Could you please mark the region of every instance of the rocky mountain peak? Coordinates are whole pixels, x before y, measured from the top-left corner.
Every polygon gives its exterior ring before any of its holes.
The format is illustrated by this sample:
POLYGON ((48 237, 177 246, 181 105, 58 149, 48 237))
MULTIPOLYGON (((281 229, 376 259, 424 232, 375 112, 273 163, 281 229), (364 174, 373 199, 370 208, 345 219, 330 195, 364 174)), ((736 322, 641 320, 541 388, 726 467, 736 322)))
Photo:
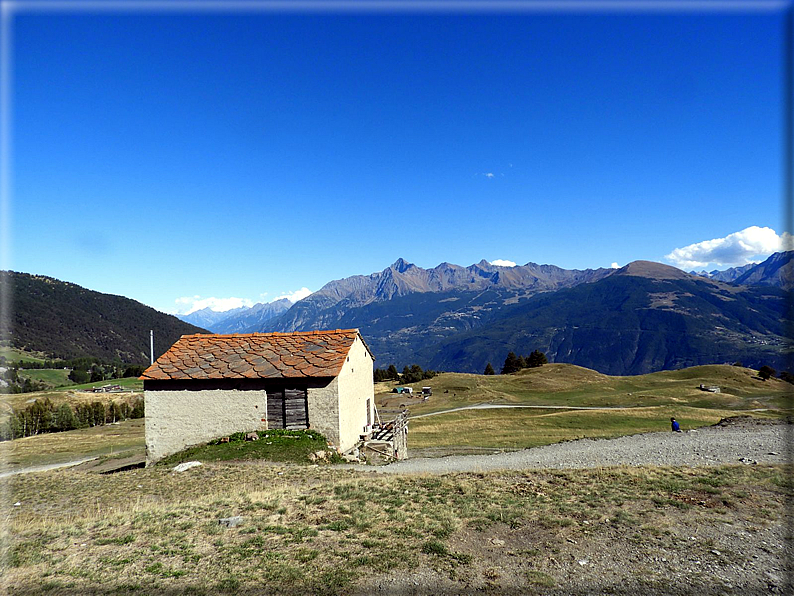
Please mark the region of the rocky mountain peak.
POLYGON ((404 273, 406 271, 410 268, 415 266, 413 264, 408 262, 402 258, 398 258, 396 262, 390 266, 390 268, 400 273, 404 273))
POLYGON ((655 279, 686 279, 691 277, 689 274, 675 267, 655 262, 639 260, 630 263, 614 272, 614 275, 625 275, 655 279))

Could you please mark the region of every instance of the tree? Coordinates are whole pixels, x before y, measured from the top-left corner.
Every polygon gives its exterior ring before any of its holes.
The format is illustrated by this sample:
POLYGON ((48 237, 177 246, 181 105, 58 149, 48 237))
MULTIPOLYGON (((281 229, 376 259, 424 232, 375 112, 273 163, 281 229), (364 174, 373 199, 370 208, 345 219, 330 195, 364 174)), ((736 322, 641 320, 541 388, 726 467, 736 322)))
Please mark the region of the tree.
POLYGON ((75 407, 75 414, 78 420, 78 425, 82 428, 92 426, 93 415, 92 410, 90 405, 86 403, 78 403, 75 407))
POLYGON ((138 399, 133 406, 130 418, 143 418, 145 415, 145 407, 143 399, 138 399))
POLYGON ((146 367, 139 365, 129 365, 124 369, 123 376, 126 378, 131 377, 138 377, 142 375, 146 367))
POLYGON ((28 430, 28 436, 36 435, 40 433, 49 432, 52 425, 53 413, 54 408, 52 403, 48 397, 43 400, 36 399, 34 403, 25 410, 28 420, 29 425, 28 430))
POLYGON ((101 366, 95 365, 91 367, 90 381, 91 383, 100 382, 104 380, 104 373, 101 366))
POLYGON ((521 369, 520 362, 518 358, 515 353, 511 351, 507 356, 501 371, 501 374, 510 374, 518 371, 521 369))
POLYGON ((12 411, 4 424, 0 425, 0 440, 9 440, 21 437, 22 435, 22 426, 20 418, 16 412, 12 411))
POLYGON ((759 369, 758 375, 761 379, 765 381, 771 377, 775 376, 776 370, 766 364, 759 369))
POLYGON ((90 376, 87 371, 75 368, 69 373, 68 378, 77 384, 83 384, 89 382, 90 376))
POLYGON ((534 350, 526 359, 528 367, 533 368, 542 366, 543 364, 547 364, 548 362, 547 358, 544 353, 538 350, 534 350))
POLYGON ((483 374, 486 375, 495 375, 495 371, 490 362, 488 362, 486 366, 483 374))
POLYGON ((55 420, 53 426, 60 431, 66 431, 78 428, 79 422, 73 410, 67 403, 63 403, 56 409, 54 416, 55 420))
POLYGON ((91 412, 91 419, 90 426, 97 426, 105 424, 106 412, 105 407, 103 403, 99 401, 95 401, 90 404, 91 412))
POLYGON ((790 383, 794 384, 794 375, 791 373, 787 371, 781 371, 779 375, 779 378, 789 383, 790 383))
POLYGON ((107 410, 105 422, 110 423, 114 423, 122 419, 122 414, 120 406, 113 400, 109 405, 107 410))
POLYGON ((399 373, 396 368, 394 364, 392 364, 388 367, 387 372, 387 374, 389 379, 395 381, 399 381, 400 377, 399 373))
POLYGON ((126 402, 122 402, 120 406, 121 414, 122 419, 127 419, 131 417, 132 411, 132 407, 126 402))

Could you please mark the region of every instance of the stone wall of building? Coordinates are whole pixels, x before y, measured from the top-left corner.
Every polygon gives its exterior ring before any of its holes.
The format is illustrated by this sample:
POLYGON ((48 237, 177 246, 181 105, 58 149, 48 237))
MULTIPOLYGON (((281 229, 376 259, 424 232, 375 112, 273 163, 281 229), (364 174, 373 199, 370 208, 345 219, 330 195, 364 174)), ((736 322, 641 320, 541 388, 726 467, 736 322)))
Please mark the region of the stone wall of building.
POLYGON ((148 465, 192 445, 199 444, 234 433, 267 428, 266 420, 266 394, 265 390, 255 391, 210 389, 199 391, 180 390, 172 391, 145 391, 145 434, 148 465))
POLYGON ((309 428, 323 434, 330 443, 339 449, 340 443, 339 422, 340 416, 338 394, 338 378, 334 378, 326 386, 309 386, 307 390, 307 396, 309 428))

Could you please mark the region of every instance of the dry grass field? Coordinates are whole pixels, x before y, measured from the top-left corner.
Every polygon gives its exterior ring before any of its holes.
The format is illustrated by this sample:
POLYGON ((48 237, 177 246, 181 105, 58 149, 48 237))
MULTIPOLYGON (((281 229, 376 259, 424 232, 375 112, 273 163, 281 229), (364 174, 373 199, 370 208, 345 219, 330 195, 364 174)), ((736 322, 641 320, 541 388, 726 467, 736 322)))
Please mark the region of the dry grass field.
MULTIPOLYGON (((583 438, 613 438, 637 433, 666 431, 670 430, 670 417, 675 416, 683 430, 715 424, 724 418, 749 413, 745 411, 710 408, 695 408, 687 406, 655 406, 596 410, 552 410, 516 408, 465 410, 414 419, 410 423, 409 445, 412 450, 432 449, 436 452, 443 447, 476 447, 494 449, 522 449, 583 438)), ((752 412, 757 417, 775 416, 766 412, 752 412)))
POLYGON ((105 476, 72 470, 15 476, 1 505, 5 526, 3 583, 9 594, 191 594, 552 593, 656 593, 668 585, 670 574, 686 574, 685 594, 752 593, 767 582, 759 566, 772 571, 780 567, 781 528, 789 479, 783 467, 733 466, 697 469, 648 468, 518 472, 396 477, 323 467, 287 466, 213 462, 178 475, 163 466, 105 476), (238 527, 224 527, 218 519, 241 516, 238 527))
MULTIPOLYGON (((112 401, 133 403, 143 395, 142 388, 126 389, 119 393, 95 393, 84 389, 90 389, 91 385, 86 386, 76 386, 72 388, 61 388, 32 393, 4 394, 0 403, 4 411, 8 411, 12 408, 19 410, 29 406, 37 399, 49 399, 56 407, 62 403, 67 403, 73 407, 81 403, 90 403, 98 400, 106 404, 112 401)), ((116 380, 93 384, 97 386, 116 382, 116 380)))

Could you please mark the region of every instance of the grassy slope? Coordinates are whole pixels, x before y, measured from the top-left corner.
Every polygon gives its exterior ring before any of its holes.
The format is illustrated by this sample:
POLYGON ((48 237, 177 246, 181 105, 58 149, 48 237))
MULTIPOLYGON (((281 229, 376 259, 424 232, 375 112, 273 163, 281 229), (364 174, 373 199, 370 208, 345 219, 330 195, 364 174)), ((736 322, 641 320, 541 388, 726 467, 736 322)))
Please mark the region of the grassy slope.
POLYGON ((144 451, 144 419, 131 419, 115 424, 88 428, 58 433, 51 433, 4 442, 0 442, 0 472, 16 468, 71 461, 87 457, 117 455, 124 453, 128 455, 142 455, 144 451))
POLYGON ((240 460, 261 460, 279 462, 307 463, 309 454, 321 451, 326 452, 325 461, 339 463, 343 459, 334 451, 330 451, 326 439, 321 435, 312 431, 271 430, 258 432, 259 439, 255 441, 247 441, 241 435, 244 433, 235 433, 229 442, 216 444, 211 443, 192 447, 170 456, 159 462, 160 465, 171 466, 178 463, 195 460, 204 462, 211 461, 240 460))
POLYGON ((26 361, 43 362, 47 359, 46 355, 42 352, 32 352, 6 346, 0 346, 0 356, 3 356, 8 362, 16 362, 22 360, 26 361))
POLYGON ((663 406, 659 407, 643 407, 607 410, 575 410, 571 411, 524 409, 469 410, 410 420, 409 449, 419 449, 439 447, 472 447, 517 449, 528 448, 582 438, 611 438, 639 433, 670 431, 670 417, 675 416, 679 421, 683 430, 714 424, 727 417, 748 413, 743 411, 708 408, 678 407, 663 406))
POLYGON ((53 388, 65 387, 73 384, 68 377, 70 370, 66 369, 31 369, 19 371, 19 376, 23 378, 28 378, 34 381, 43 381, 53 388))
POLYGON ((376 402, 385 410, 405 404, 414 416, 482 403, 554 406, 624 408, 617 410, 589 411, 571 411, 528 409, 500 409, 453 412, 411 421, 409 447, 415 449, 446 447, 524 448, 580 438, 605 438, 647 432, 668 430, 670 416, 678 418, 684 429, 713 424, 728 416, 747 413, 754 409, 790 407, 786 402, 794 386, 777 379, 761 381, 753 370, 725 365, 702 366, 637 376, 612 377, 584 368, 567 364, 550 364, 539 368, 526 369, 514 375, 489 376, 453 373, 445 373, 433 379, 412 385, 417 393, 423 384, 433 386, 433 396, 427 401, 388 393, 394 383, 378 383, 376 402), (698 390, 700 383, 721 386, 721 393, 716 394, 698 390))
POLYGON ((756 377, 756 370, 724 365, 712 365, 633 376, 613 377, 570 364, 549 364, 539 368, 523 370, 513 375, 496 375, 490 376, 455 373, 444 373, 430 380, 410 385, 417 393, 424 384, 433 387, 433 396, 426 402, 388 393, 395 383, 380 383, 376 385, 376 404, 390 409, 406 403, 412 414, 421 414, 481 403, 580 406, 614 406, 685 405, 689 406, 748 409, 782 405, 785 396, 791 394, 794 386, 777 379, 762 381, 756 377), (719 395, 698 390, 700 383, 707 385, 719 385, 722 391, 719 395))
POLYGON ((124 389, 138 392, 142 392, 143 388, 143 381, 135 377, 126 377, 128 378, 114 379, 77 385, 70 385, 68 389, 73 390, 90 389, 94 387, 100 387, 106 385, 119 385, 124 389))

